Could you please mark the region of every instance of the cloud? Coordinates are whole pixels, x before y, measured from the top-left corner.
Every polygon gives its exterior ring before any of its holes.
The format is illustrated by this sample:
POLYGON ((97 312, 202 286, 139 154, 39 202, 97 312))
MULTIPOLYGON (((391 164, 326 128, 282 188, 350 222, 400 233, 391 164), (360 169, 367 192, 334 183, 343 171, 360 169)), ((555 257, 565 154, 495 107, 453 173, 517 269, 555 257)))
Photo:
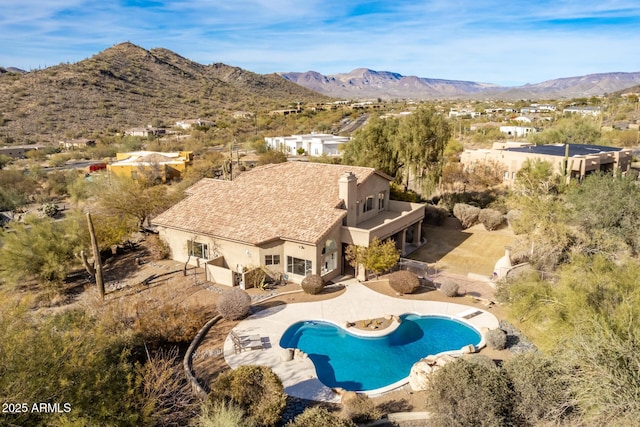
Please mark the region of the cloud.
POLYGON ((422 2, 410 0, 339 1, 335 0, 238 0, 225 2, 217 0, 124 0, 113 2, 98 0, 24 0, 4 7, 0 19, 0 65, 28 68, 84 59, 118 42, 130 41, 146 48, 165 47, 200 63, 223 62, 261 73, 314 70, 326 74, 346 72, 358 66, 398 72, 407 75, 512 84, 540 81, 558 77, 597 72, 638 71, 640 11, 636 1, 496 1, 435 0, 422 2))

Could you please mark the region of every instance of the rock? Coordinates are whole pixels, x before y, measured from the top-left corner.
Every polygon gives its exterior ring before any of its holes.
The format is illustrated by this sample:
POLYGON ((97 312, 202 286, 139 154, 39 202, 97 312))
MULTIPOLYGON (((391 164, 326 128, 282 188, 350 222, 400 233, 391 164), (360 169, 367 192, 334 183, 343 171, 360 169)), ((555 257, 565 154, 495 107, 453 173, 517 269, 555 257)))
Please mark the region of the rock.
POLYGON ((476 348, 472 343, 461 348, 461 352, 464 354, 469 354, 474 353, 476 352, 476 348))
POLYGON ((291 348, 281 349, 281 359, 283 362, 287 362, 293 360, 294 354, 294 349, 291 348))
POLYGON ((435 364, 440 367, 452 362, 456 360, 457 359, 450 355, 441 355, 443 356, 439 356, 436 361, 435 364))
POLYGON ((344 391, 341 395, 341 403, 344 404, 349 401, 350 401, 354 400, 358 398, 358 394, 356 392, 352 391, 344 391))
POLYGON ((435 367, 424 361, 424 359, 417 362, 412 366, 409 377, 409 385, 413 391, 422 391, 427 389, 428 380, 428 376, 433 372, 435 367))

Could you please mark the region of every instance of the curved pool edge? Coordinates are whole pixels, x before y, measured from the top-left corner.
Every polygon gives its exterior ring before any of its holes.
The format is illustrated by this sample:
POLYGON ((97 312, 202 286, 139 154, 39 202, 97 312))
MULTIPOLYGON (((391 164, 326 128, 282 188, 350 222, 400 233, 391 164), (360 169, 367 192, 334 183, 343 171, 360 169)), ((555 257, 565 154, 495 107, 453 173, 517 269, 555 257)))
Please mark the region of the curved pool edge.
MULTIPOLYGON (((413 315, 423 317, 438 317, 461 323, 477 332, 481 341, 477 344, 468 344, 474 346, 474 351, 471 353, 465 350, 466 345, 461 349, 445 351, 434 354, 427 354, 414 362, 414 364, 430 356, 438 357, 446 355, 458 358, 468 354, 477 353, 486 346, 485 332, 480 329, 471 323, 466 319, 451 315, 439 314, 427 314, 415 312, 406 312, 399 315, 394 315, 394 321, 397 323, 393 329, 388 331, 389 327, 382 330, 376 335, 366 334, 367 331, 345 327, 346 325, 324 319, 311 319, 301 320, 291 323, 285 331, 285 333, 293 326, 298 323, 315 322, 329 323, 341 329, 351 335, 364 338, 373 337, 382 337, 390 334, 398 328, 402 322, 395 320, 407 315, 413 315)), ((398 389, 409 383, 409 376, 406 377, 386 386, 368 390, 345 390, 365 394, 370 397, 377 397, 398 389)), ((321 382, 316 369, 315 363, 304 354, 304 359, 310 361, 313 366, 315 377, 324 387, 333 391, 335 389, 321 382)), ((280 343, 284 333, 278 338, 278 348, 282 350, 300 350, 296 348, 286 347, 282 347, 280 343)), ((490 314, 484 310, 478 310, 484 312, 490 314)))
MULTIPOLYGON (((292 396, 310 400, 330 402, 340 402, 340 397, 318 380, 314 364, 309 360, 283 363, 281 357, 280 338, 287 328, 297 321, 316 319, 327 321, 339 326, 343 322, 353 319, 364 319, 380 317, 390 313, 412 313, 420 315, 426 313, 450 317, 465 322, 481 332, 482 341, 477 348, 486 347, 484 338, 487 329, 499 328, 499 321, 492 312, 478 308, 473 305, 449 302, 392 298, 375 292, 363 286, 354 279, 343 282, 347 291, 339 297, 322 301, 290 304, 262 311, 257 315, 252 315, 238 323, 234 329, 239 334, 259 334, 272 344, 263 351, 254 351, 235 354, 230 337, 225 341, 223 351, 224 359, 231 368, 249 364, 269 366, 281 378, 286 393, 292 396), (479 314, 469 319, 461 318, 470 311, 479 314)), ((403 380, 381 389, 371 390, 370 393, 385 393, 404 385, 407 381, 403 380)))

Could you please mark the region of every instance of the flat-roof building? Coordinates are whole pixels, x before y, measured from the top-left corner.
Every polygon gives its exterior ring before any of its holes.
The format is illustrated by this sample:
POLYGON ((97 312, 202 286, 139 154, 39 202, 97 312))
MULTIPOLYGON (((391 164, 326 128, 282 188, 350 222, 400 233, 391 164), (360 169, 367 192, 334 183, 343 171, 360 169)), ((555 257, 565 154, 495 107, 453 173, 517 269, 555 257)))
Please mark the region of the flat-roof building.
POLYGON ((517 173, 528 160, 539 160, 551 163, 555 172, 560 174, 564 165, 565 154, 567 156, 567 167, 572 178, 583 179, 586 175, 595 171, 608 171, 619 170, 626 173, 631 164, 632 150, 614 147, 584 144, 563 144, 535 145, 528 143, 507 142, 505 143, 495 143, 491 149, 485 149, 465 150, 461 156, 461 162, 466 168, 475 164, 485 162, 493 162, 499 164, 504 168, 502 172, 504 182, 509 185, 513 183, 517 173))

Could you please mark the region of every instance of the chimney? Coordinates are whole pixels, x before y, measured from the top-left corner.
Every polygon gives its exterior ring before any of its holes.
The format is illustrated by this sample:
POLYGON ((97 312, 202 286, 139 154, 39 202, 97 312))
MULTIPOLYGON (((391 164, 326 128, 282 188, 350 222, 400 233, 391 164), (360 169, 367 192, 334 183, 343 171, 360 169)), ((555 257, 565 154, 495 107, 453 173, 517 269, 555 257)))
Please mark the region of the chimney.
POLYGON ((339 198, 343 200, 347 210, 346 225, 349 226, 355 226, 357 221, 357 177, 351 172, 347 172, 339 178, 339 198))

